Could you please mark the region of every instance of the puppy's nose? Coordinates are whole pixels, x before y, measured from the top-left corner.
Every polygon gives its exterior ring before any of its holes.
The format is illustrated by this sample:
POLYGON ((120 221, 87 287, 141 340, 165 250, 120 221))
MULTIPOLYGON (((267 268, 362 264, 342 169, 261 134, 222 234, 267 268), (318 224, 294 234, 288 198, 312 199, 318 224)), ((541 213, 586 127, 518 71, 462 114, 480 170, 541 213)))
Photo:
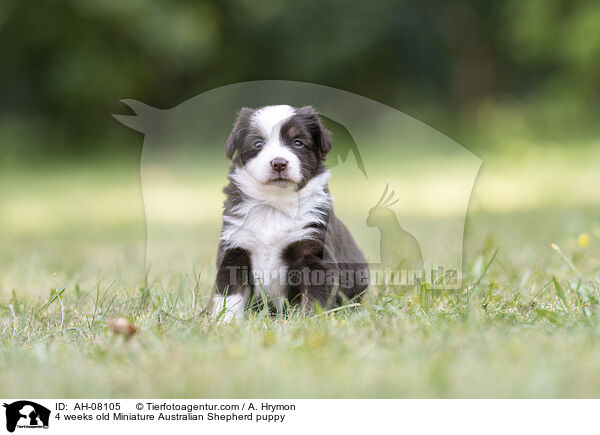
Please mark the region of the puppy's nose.
POLYGON ((282 158, 275 158, 270 162, 271 166, 275 171, 280 172, 281 172, 287 168, 288 161, 282 158))

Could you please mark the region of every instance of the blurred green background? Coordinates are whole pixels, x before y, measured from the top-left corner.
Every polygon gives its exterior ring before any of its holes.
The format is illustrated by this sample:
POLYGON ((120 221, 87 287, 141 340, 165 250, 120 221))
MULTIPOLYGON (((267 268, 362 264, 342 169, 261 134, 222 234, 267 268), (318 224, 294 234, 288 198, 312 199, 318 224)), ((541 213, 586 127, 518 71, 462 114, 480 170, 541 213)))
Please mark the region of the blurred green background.
MULTIPOLYGON (((559 0, 447 1, 217 1, 0 0, 0 367, 0 397, 231 397, 598 397, 600 393, 600 198, 596 188, 600 182, 600 2, 559 0), (152 175, 149 186, 168 203, 155 221, 159 238, 148 237, 140 173, 142 135, 116 122, 111 113, 132 114, 119 100, 127 97, 167 110, 205 91, 238 82, 271 79, 315 83, 363 95, 421 120, 484 159, 470 200, 464 235, 463 288, 455 292, 406 293, 396 288, 373 288, 360 309, 339 312, 332 316, 273 318, 261 312, 241 324, 217 328, 205 312, 215 274, 214 266, 227 164, 222 143, 209 145, 215 154, 198 166, 193 158, 183 168, 145 167, 152 175), (135 339, 126 342, 106 328, 106 319, 127 316, 141 331, 135 339), (147 265, 147 238, 169 261, 147 265)), ((429 194, 432 185, 448 181, 445 156, 420 156, 402 166, 380 152, 381 187, 366 194, 351 171, 333 173, 331 186, 339 216, 352 228, 364 225, 363 204, 375 203, 387 181, 413 206, 408 215, 427 227, 432 221, 442 226, 459 213, 451 196, 441 196, 438 207, 428 209, 419 198, 429 194)), ((353 231, 358 240, 378 237, 353 231)))
POLYGON ((139 152, 141 137, 112 120, 110 113, 128 113, 118 99, 133 98, 159 108, 170 108, 206 90, 241 81, 271 79, 294 80, 331 86, 369 97, 418 118, 483 156, 487 151, 500 149, 517 137, 521 146, 532 141, 582 143, 598 134, 600 72, 600 3, 592 1, 542 0, 489 2, 473 0, 414 2, 391 0, 348 2, 340 0, 239 1, 162 1, 40 0, 33 4, 17 0, 1 0, 0 5, 0 96, 0 159, 2 163, 83 157, 116 152, 139 152))

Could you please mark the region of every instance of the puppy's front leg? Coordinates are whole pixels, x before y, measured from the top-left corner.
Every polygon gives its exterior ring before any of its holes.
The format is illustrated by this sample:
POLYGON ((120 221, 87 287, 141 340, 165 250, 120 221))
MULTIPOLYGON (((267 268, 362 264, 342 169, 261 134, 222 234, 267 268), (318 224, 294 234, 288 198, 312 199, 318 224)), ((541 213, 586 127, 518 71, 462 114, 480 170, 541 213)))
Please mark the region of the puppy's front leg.
POLYGON ((328 273, 333 271, 332 266, 323 260, 324 246, 320 241, 312 240, 302 240, 291 244, 283 251, 283 258, 286 263, 288 271, 287 275, 288 297, 292 302, 300 302, 305 311, 311 311, 315 303, 319 303, 325 309, 337 302, 337 287, 335 281, 335 274, 328 273))
POLYGON ((216 318, 223 312, 221 319, 225 321, 243 317, 250 293, 249 283, 250 269, 250 256, 248 252, 240 248, 233 248, 225 251, 217 274, 212 305, 212 316, 216 318))

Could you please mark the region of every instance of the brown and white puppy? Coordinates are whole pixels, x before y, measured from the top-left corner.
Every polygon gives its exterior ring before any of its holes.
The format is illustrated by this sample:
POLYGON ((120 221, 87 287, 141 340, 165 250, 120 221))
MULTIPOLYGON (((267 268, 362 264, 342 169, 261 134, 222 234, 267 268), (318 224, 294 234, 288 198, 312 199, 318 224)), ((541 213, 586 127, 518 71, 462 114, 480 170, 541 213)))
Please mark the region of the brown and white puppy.
POLYGON ((285 104, 254 109, 245 108, 241 109, 225 147, 227 159, 234 157, 224 192, 227 196, 217 259, 217 274, 214 292, 212 314, 226 320, 242 317, 252 293, 260 300, 266 299, 278 312, 282 312, 287 299, 291 304, 300 303, 308 311, 317 302, 324 308, 339 304, 342 299, 360 297, 367 287, 368 275, 365 259, 346 227, 334 214, 328 184, 330 174, 323 163, 332 145, 329 133, 312 107, 294 108, 285 104))

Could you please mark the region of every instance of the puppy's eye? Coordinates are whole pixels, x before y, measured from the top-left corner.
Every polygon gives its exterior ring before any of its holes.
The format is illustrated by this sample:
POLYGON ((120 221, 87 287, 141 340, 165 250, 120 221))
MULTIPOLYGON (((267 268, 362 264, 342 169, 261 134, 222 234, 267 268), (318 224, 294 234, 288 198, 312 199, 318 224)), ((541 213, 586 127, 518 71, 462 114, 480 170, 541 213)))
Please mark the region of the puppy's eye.
POLYGON ((298 148, 300 148, 304 146, 304 144, 301 140, 297 139, 295 139, 293 143, 294 146, 298 148))
POLYGON ((262 141, 258 141, 254 142, 253 145, 252 145, 254 149, 260 149, 264 146, 264 142, 262 141))

